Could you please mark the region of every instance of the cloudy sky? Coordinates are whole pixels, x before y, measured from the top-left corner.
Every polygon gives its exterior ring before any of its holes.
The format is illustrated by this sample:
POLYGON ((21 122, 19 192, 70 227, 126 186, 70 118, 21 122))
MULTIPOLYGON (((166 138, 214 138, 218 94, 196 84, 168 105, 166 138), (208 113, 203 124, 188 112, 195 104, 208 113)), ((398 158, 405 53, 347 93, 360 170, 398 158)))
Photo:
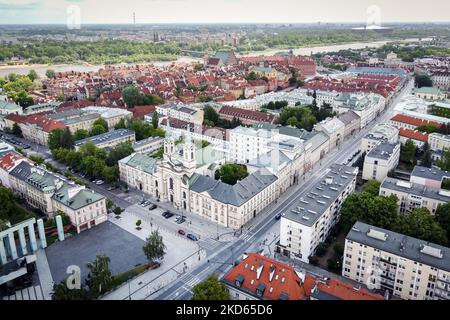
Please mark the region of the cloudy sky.
POLYGON ((136 11, 136 23, 143 23, 234 22, 289 22, 293 23, 312 22, 364 22, 370 20, 380 21, 381 24, 391 22, 435 22, 450 21, 450 0, 429 0, 425 1, 409 0, 278 0, 125 0, 0 0, 0 24, 49 23, 66 23, 70 15, 79 11, 82 23, 132 23, 132 13, 136 11))

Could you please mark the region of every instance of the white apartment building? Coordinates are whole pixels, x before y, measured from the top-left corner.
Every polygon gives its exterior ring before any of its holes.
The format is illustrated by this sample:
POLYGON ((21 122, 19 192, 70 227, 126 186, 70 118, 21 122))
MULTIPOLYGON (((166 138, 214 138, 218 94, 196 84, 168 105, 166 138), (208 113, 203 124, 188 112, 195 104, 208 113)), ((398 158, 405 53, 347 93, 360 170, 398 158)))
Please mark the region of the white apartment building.
POLYGON ((380 189, 380 195, 385 196, 395 195, 399 200, 399 213, 407 213, 416 208, 426 208, 433 214, 434 214, 439 204, 444 204, 450 201, 450 191, 442 189, 430 187, 430 186, 420 184, 387 177, 382 183, 380 189))
POLYGON ((155 152, 159 149, 163 147, 164 138, 160 137, 150 137, 145 139, 144 139, 133 143, 132 146, 135 152, 143 153, 147 153, 150 154, 155 152))
POLYGON ((450 147, 450 135, 446 135, 438 133, 432 133, 428 135, 428 142, 430 146, 431 150, 439 150, 444 151, 449 149, 450 147))
POLYGON ((334 91, 327 91, 317 90, 316 93, 316 103, 319 108, 321 108, 325 102, 326 103, 330 105, 330 106, 334 108, 335 104, 335 100, 339 95, 339 93, 334 91))
POLYGON ((280 228, 280 240, 277 246, 277 252, 289 257, 308 263, 310 256, 314 254, 317 246, 327 238, 332 228, 339 220, 341 204, 355 190, 356 178, 358 168, 350 167, 337 164, 333 164, 330 168, 326 169, 321 181, 301 193, 297 201, 282 213, 280 228))
POLYGON ((450 300, 450 249, 445 247, 384 229, 376 227, 357 221, 346 237, 343 261, 342 275, 348 278, 367 285, 374 289, 380 289, 386 296, 410 300, 450 300))
POLYGON ((450 73, 449 71, 445 72, 446 71, 442 72, 436 72, 432 73, 431 78, 433 86, 445 91, 446 91, 450 90, 450 73))
POLYGON ((324 132, 330 138, 329 142, 330 148, 335 147, 342 143, 345 137, 345 124, 336 117, 328 118, 318 123, 314 127, 314 131, 324 132))
POLYGON ((374 179, 379 181, 383 181, 387 176, 389 172, 394 169, 398 165, 400 156, 400 143, 393 144, 391 143, 381 142, 366 154, 364 161, 362 177, 363 180, 369 180, 374 179))
POLYGON ((361 151, 368 153, 377 145, 381 142, 393 143, 397 143, 399 138, 399 130, 391 125, 385 124, 378 124, 373 127, 373 129, 362 138, 361 145, 361 151))
POLYGON ((156 106, 156 112, 161 115, 168 117, 173 118, 198 125, 201 125, 203 122, 203 118, 204 114, 203 110, 199 109, 195 109, 187 106, 187 105, 165 104, 156 106))
POLYGON ((385 108, 386 104, 386 99, 382 96, 378 94, 370 93, 340 93, 336 99, 333 107, 333 111, 337 112, 338 114, 346 112, 350 110, 354 111, 361 119, 360 125, 362 129, 364 127, 368 124, 385 108))

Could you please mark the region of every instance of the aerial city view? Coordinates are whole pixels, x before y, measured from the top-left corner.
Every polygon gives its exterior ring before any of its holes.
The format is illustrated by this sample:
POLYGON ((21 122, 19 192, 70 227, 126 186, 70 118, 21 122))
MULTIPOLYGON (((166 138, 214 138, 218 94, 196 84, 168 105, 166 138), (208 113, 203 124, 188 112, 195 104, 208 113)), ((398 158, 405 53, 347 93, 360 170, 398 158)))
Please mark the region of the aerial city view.
POLYGON ((374 0, 315 1, 280 0, 275 3, 264 0, 130 0, 126 2, 99 0, 0 0, 0 305, 37 300, 145 300, 156 305, 163 300, 180 300, 178 314, 208 316, 221 310, 189 306, 196 301, 221 300, 223 306, 245 300, 244 314, 276 313, 277 300, 377 300, 387 304, 395 300, 450 300, 450 2, 441 0, 423 2, 374 0))

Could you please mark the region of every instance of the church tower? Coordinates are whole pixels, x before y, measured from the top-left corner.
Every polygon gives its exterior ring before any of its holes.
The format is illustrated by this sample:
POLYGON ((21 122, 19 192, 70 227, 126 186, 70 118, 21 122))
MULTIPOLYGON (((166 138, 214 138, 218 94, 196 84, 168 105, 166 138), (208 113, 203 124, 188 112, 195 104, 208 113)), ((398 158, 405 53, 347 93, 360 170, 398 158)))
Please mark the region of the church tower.
POLYGON ((191 169, 195 168, 196 166, 196 159, 195 154, 196 148, 194 143, 193 143, 190 131, 190 127, 188 125, 187 131, 188 131, 185 143, 183 145, 183 164, 186 168, 191 169))

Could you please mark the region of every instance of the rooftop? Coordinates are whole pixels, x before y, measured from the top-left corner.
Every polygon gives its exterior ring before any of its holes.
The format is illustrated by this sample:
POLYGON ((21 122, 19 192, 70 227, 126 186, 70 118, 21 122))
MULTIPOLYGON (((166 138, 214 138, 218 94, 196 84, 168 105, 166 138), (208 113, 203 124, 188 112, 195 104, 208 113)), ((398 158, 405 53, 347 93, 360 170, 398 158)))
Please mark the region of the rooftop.
POLYGON ((312 226, 351 183, 356 176, 358 168, 351 167, 338 164, 334 164, 326 170, 320 181, 308 189, 304 190, 299 196, 298 200, 293 203, 283 214, 283 217, 307 226, 312 226))
POLYGON ((153 173, 155 164, 157 160, 145 154, 139 153, 134 153, 129 156, 120 160, 120 162, 132 167, 143 171, 149 173, 153 173))
POLYGON ((418 196, 432 199, 444 202, 450 202, 450 191, 441 189, 434 188, 415 183, 405 181, 393 178, 388 177, 381 183, 381 188, 384 188, 418 196))
POLYGON ((388 252, 395 255, 433 267, 450 272, 450 248, 431 243, 388 230, 369 225, 358 221, 353 227, 347 235, 346 239, 388 252))
POLYGON ((399 148, 399 144, 388 143, 386 142, 381 142, 370 151, 367 155, 369 157, 379 159, 386 160, 390 159, 393 154, 395 150, 399 148))
POLYGON ((127 137, 135 136, 135 132, 131 130, 127 129, 118 129, 116 130, 115 130, 98 135, 90 137, 80 140, 76 141, 75 146, 80 146, 88 142, 91 142, 95 144, 95 145, 102 144, 106 142, 115 140, 120 138, 127 137))
POLYGON ((450 172, 446 171, 436 168, 432 168, 424 167, 416 165, 413 170, 411 174, 411 177, 418 177, 433 180, 440 181, 440 182, 445 178, 450 178, 450 172))

